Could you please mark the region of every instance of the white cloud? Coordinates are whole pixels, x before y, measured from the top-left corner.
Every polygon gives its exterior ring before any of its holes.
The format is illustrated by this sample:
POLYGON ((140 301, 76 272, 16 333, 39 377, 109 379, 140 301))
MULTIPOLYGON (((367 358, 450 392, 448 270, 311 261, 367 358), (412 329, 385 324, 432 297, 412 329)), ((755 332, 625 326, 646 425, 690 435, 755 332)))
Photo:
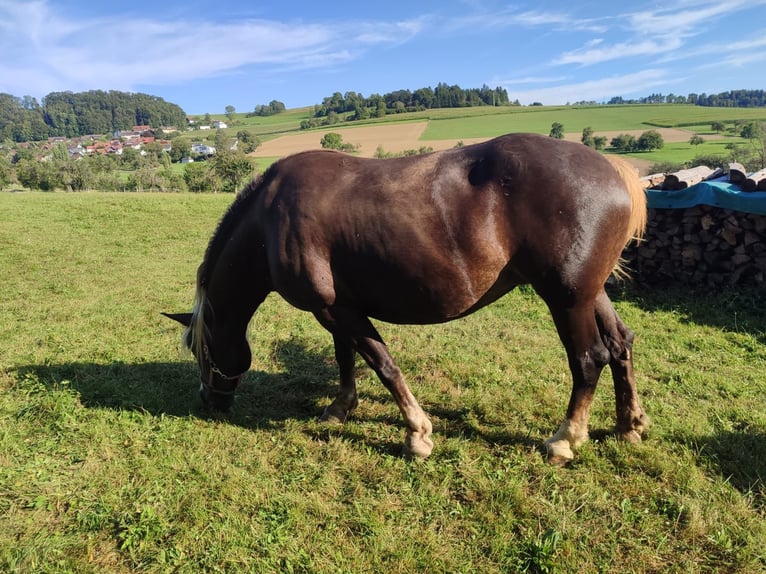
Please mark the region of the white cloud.
POLYGON ((694 33, 695 29, 706 24, 714 26, 717 18, 764 3, 763 0, 709 0, 692 2, 684 1, 655 10, 650 10, 628 14, 629 24, 634 31, 639 34, 664 35, 670 34, 679 35, 694 33))
POLYGON ((518 27, 529 28, 547 28, 559 31, 589 31, 595 33, 603 32, 607 29, 602 19, 580 18, 571 13, 563 12, 521 11, 512 8, 507 10, 497 11, 479 11, 472 14, 451 18, 445 22, 445 30, 452 32, 458 30, 475 30, 518 27))
MULTIPOLYGON (((517 99, 523 104, 529 104, 535 102, 541 102, 547 105, 557 105, 579 101, 599 101, 616 96, 626 96, 637 93, 644 93, 650 88, 667 84, 669 73, 664 69, 648 69, 640 72, 581 82, 527 90, 513 90, 513 80, 510 85, 505 86, 511 100, 517 99)), ((674 81, 684 79, 673 77, 674 81)))
POLYGON ((162 21, 147 19, 96 18, 74 21, 43 0, 22 4, 0 0, 0 54, 12 53, 18 57, 0 59, 0 91, 38 95, 61 89, 76 90, 98 88, 130 89, 134 86, 146 84, 161 85, 231 73, 251 64, 291 69, 324 68, 354 59, 372 45, 405 43, 421 31, 423 23, 417 20, 388 23, 366 22, 322 23, 284 22, 268 20, 245 20, 232 23, 219 23, 207 21, 162 21))
POLYGON ((625 42, 609 45, 604 45, 603 40, 599 39, 587 43, 585 48, 569 51, 556 58, 553 63, 557 65, 573 64, 590 65, 635 56, 647 56, 667 53, 676 50, 682 46, 682 39, 675 36, 666 36, 657 38, 642 40, 635 42, 625 42))
POLYGON ((609 43, 601 37, 586 43, 583 47, 564 52, 552 62, 557 65, 577 64, 588 66, 630 57, 643 56, 660 56, 664 61, 682 54, 681 48, 687 49, 688 40, 692 37, 704 34, 717 27, 722 17, 766 3, 766 0, 697 0, 693 2, 681 0, 674 3, 655 10, 647 10, 617 15, 615 20, 623 30, 622 35, 627 36, 626 40, 614 43, 609 43))

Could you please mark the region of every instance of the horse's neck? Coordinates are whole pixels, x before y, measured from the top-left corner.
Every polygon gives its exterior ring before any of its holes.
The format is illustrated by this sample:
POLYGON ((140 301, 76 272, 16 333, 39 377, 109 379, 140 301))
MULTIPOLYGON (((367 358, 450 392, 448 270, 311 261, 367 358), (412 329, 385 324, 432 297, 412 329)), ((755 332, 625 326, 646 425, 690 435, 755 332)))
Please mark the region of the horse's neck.
POLYGON ((220 314, 226 317, 227 321, 246 326, 257 307, 263 300, 267 292, 262 294, 263 288, 259 285, 264 282, 259 277, 259 269, 266 267, 258 264, 259 260, 264 259, 251 252, 250 246, 254 244, 249 237, 239 234, 235 240, 229 242, 224 250, 220 254, 210 275, 207 291, 207 297, 213 310, 213 315, 220 314))

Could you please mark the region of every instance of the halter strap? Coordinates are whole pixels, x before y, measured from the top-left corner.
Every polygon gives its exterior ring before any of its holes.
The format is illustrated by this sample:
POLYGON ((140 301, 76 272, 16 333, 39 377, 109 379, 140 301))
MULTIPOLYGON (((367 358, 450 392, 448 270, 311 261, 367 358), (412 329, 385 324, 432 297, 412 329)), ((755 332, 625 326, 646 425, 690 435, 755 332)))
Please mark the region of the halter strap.
POLYGON ((222 372, 216 365, 212 358, 207 345, 205 343, 202 350, 209 365, 209 376, 207 381, 200 377, 202 385, 210 392, 221 395, 235 395, 235 389, 227 390, 216 389, 213 385, 213 375, 217 375, 221 379, 229 381, 237 380, 243 376, 247 371, 245 371, 237 375, 228 375, 222 372))

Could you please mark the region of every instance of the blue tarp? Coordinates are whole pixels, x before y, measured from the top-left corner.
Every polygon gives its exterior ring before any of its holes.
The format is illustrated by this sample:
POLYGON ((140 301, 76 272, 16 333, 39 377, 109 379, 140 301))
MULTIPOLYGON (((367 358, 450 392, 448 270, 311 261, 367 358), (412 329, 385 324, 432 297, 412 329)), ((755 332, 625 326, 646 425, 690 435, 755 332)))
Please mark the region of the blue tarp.
POLYGON ((722 179, 699 183, 682 190, 647 190, 648 207, 663 209, 680 209, 692 207, 698 205, 705 205, 755 214, 766 215, 766 192, 762 191, 750 192, 744 192, 736 185, 722 179))

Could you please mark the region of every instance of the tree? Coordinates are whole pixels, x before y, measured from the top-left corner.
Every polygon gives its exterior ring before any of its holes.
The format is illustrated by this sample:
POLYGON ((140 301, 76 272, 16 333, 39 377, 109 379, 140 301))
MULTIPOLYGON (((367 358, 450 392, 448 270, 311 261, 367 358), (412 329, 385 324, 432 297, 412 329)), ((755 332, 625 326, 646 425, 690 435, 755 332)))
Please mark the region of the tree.
POLYGON ((716 121, 711 123, 711 130, 717 133, 720 133, 726 130, 724 122, 716 121))
POLYGON ((581 139, 582 143, 589 147, 595 148, 595 142, 592 128, 588 126, 588 127, 583 128, 581 139))
POLYGON ((595 149, 600 150, 606 149, 605 148, 607 144, 607 137, 603 136, 596 136, 592 139, 594 140, 594 145, 595 149))
POLYGON ((1 190, 12 182, 12 170, 10 162, 4 157, 0 154, 0 190, 1 190))
POLYGON ((617 151, 628 152, 637 150, 637 142, 635 136, 628 134, 623 133, 611 139, 610 145, 617 151))
POLYGON ((211 192, 217 191, 219 186, 218 181, 210 165, 206 162, 196 162, 185 165, 183 177, 189 191, 194 193, 211 192))
POLYGON ((689 141, 690 145, 695 146, 701 145, 705 142, 704 138, 698 134, 696 134, 691 137, 689 141))
POLYGON ((563 139, 564 135, 564 125, 558 122, 552 122, 551 129, 549 135, 550 137, 558 139, 563 139))
POLYGON ((650 130, 641 134, 636 143, 636 148, 641 151, 650 151, 664 147, 664 140, 661 134, 655 130, 650 130))
POLYGON ((760 121, 752 121, 743 126, 740 136, 750 141, 749 142, 750 151, 759 163, 761 168, 766 167, 766 122, 760 121))
POLYGON ((191 154, 191 144, 188 140, 176 138, 171 143, 170 157, 173 162, 178 162, 185 157, 189 157, 191 154))
POLYGON ((233 115, 235 112, 235 107, 232 105, 227 105, 225 108, 226 115, 229 121, 233 120, 233 115))
POLYGON ((74 160, 68 159, 63 161, 58 162, 58 168, 62 184, 67 191, 84 191, 92 188, 94 179, 90 164, 86 159, 74 160))
POLYGON ((272 114, 275 114, 283 112, 286 110, 285 104, 283 102, 276 100, 272 100, 269 104, 269 109, 272 114))
POLYGON ((327 149, 333 149, 340 150, 343 144, 341 135, 337 133, 333 132, 327 132, 322 138, 320 142, 321 147, 327 149))
POLYGON ((221 129, 216 129, 213 139, 213 143, 217 153, 224 152, 230 150, 231 146, 231 138, 227 134, 225 130, 221 129))
POLYGON ((63 187, 59 174, 52 162, 39 162, 34 160, 22 159, 16 164, 16 173, 19 183, 23 186, 33 190, 50 191, 63 187))
POLYGON ((333 149, 346 152, 353 152, 357 150, 359 146, 349 143, 344 143, 340 134, 332 132, 328 132, 321 140, 320 145, 324 148, 329 149, 333 149))
POLYGON ((241 152, 231 152, 227 151, 217 153, 210 162, 213 171, 221 181, 221 190, 225 192, 236 192, 240 190, 246 180, 251 178, 255 170, 255 168, 251 160, 241 152))
POLYGON ((237 132, 236 136, 239 143, 238 149, 246 154, 253 152, 261 143, 260 139, 250 131, 246 130, 241 130, 237 132))

